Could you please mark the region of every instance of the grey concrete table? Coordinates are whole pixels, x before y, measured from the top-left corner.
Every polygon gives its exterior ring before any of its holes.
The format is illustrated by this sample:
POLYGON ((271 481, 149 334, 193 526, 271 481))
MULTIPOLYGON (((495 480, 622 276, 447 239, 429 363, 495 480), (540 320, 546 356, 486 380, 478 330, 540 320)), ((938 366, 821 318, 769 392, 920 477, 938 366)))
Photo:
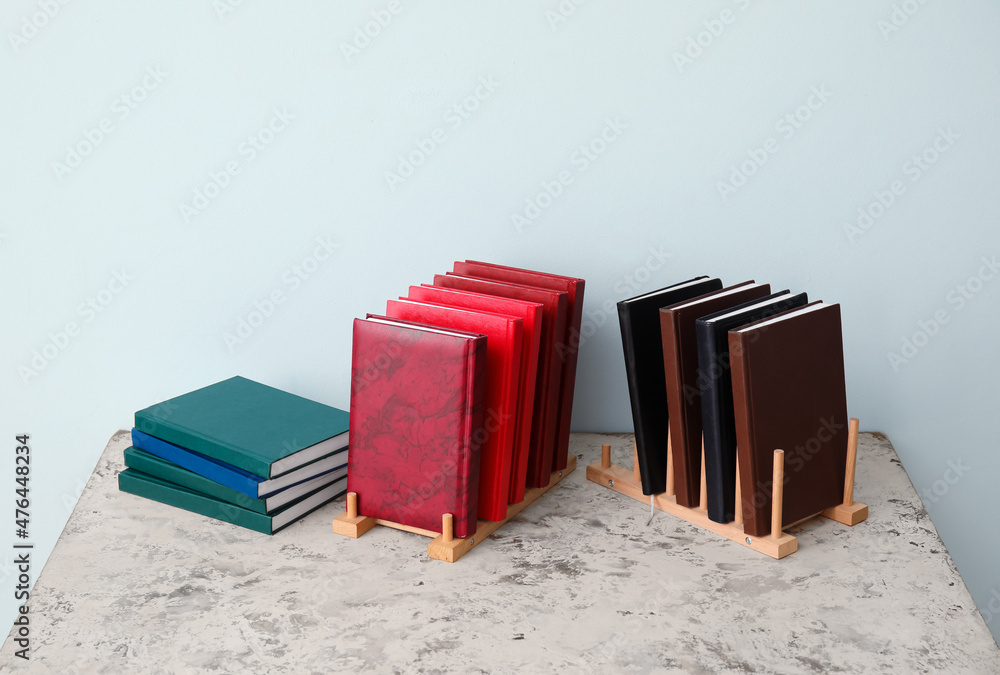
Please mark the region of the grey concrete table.
POLYGON ((661 513, 646 527, 647 507, 585 480, 585 465, 599 459, 601 441, 612 441, 614 461, 629 463, 631 436, 575 434, 570 449, 581 457, 578 471, 454 565, 427 558, 425 538, 381 527, 354 541, 331 534, 330 520, 344 508, 338 501, 271 537, 118 492, 116 478, 129 437, 122 431, 112 438, 32 592, 32 661, 15 659, 10 635, 0 657, 3 671, 85 673, 218 671, 286 673, 352 671, 399 672, 756 672, 1000 672, 1000 653, 888 441, 879 435, 861 434, 855 497, 871 506, 871 518, 852 529, 826 520, 796 529, 800 550, 784 560, 773 560, 661 513))

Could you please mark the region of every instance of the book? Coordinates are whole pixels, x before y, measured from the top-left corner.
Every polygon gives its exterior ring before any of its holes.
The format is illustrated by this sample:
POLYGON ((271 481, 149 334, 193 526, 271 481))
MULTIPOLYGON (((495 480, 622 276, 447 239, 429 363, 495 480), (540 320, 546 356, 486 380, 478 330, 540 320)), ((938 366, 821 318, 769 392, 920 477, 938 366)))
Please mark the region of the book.
POLYGON ((764 536, 770 532, 773 458, 775 448, 785 451, 782 525, 786 526, 842 503, 846 468, 848 426, 844 356, 840 306, 819 301, 734 330, 729 333, 738 458, 744 526, 747 535, 764 536))
POLYGON ((770 293, 770 286, 749 281, 660 309, 661 334, 674 476, 674 485, 677 504, 687 507, 698 507, 700 502, 702 439, 701 402, 697 376, 698 355, 694 321, 701 316, 766 296, 770 293))
POLYGON ((236 467, 262 478, 274 478, 347 446, 348 437, 348 412, 237 376, 168 400, 135 413, 135 427, 142 432, 178 446, 236 467))
POLYGON ((167 442, 133 428, 132 433, 132 445, 254 499, 263 498, 326 473, 332 472, 347 466, 349 451, 346 446, 299 468, 271 479, 264 479, 240 468, 167 442))
POLYGON ((529 302, 448 288, 423 285, 409 287, 407 299, 435 304, 487 311, 519 317, 523 320, 522 346, 515 426, 515 441, 508 498, 510 503, 518 503, 524 500, 528 460, 531 442, 531 426, 537 379, 543 308, 541 303, 529 302))
POLYGON ((480 445, 478 517, 487 520, 498 521, 506 519, 515 436, 516 408, 520 366, 523 320, 511 316, 430 304, 407 300, 388 300, 385 316, 392 319, 401 319, 447 329, 454 329, 486 335, 487 339, 483 425, 484 439, 480 445))
POLYGON ((346 463, 342 468, 316 477, 281 491, 267 498, 254 499, 240 492, 133 446, 125 449, 124 456, 126 466, 146 474, 217 499, 263 514, 273 513, 280 508, 310 494, 314 491, 346 476, 347 470, 346 463))
POLYGON ((306 497, 271 514, 263 514, 169 482, 127 467, 118 476, 119 490, 195 513, 270 535, 274 534, 291 524, 345 493, 346 479, 342 478, 315 491, 306 497))
POLYGON ((657 494, 665 492, 668 431, 667 401, 659 313, 660 308, 722 288, 721 280, 701 276, 693 279, 618 302, 617 307, 621 331, 626 373, 643 494, 657 494))
POLYGON ((563 364, 558 407, 557 444, 553 459, 552 471, 564 470, 567 466, 576 376, 582 324, 585 283, 582 279, 476 261, 467 260, 454 263, 453 272, 464 276, 477 277, 567 292, 567 315, 565 332, 555 345, 556 356, 563 364))
POLYGON ((787 289, 761 299, 752 301, 699 318, 695 323, 698 352, 698 384, 701 394, 702 420, 705 454, 708 516, 713 521, 723 523, 732 522, 735 516, 736 466, 736 442, 728 331, 749 323, 804 305, 808 302, 806 293, 791 295, 787 289))
POLYGON ((353 328, 348 490, 357 493, 359 514, 441 533, 443 514, 452 513, 455 537, 463 538, 475 534, 477 522, 480 450, 483 428, 487 336, 463 331, 449 330, 370 314, 364 319, 354 319, 353 328))
POLYGON ((532 417, 532 443, 529 447, 529 454, 526 484, 528 488, 548 486, 551 476, 552 457, 555 452, 559 395, 559 384, 562 370, 561 361, 555 352, 558 337, 564 333, 567 310, 568 293, 551 291, 534 287, 449 274, 443 275, 434 275, 433 285, 482 293, 532 302, 540 302, 543 306, 543 324, 539 356, 539 366, 534 409, 532 417))

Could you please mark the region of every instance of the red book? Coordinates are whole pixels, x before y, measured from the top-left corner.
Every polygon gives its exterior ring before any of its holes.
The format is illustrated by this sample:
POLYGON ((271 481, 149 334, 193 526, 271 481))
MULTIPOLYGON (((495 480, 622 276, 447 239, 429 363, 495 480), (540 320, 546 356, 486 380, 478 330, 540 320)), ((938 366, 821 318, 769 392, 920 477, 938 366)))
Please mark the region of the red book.
POLYGON ((564 334, 568 294, 532 287, 448 274, 434 276, 434 285, 465 290, 532 302, 540 302, 543 306, 543 323, 539 356, 539 367, 534 409, 532 417, 532 443, 530 447, 526 483, 528 488, 547 486, 551 478, 552 459, 556 443, 556 423, 558 408, 558 385, 562 362, 555 355, 555 345, 559 335, 564 334))
POLYGON ((386 312, 388 317, 418 322, 443 328, 481 333, 487 336, 486 357, 486 374, 482 442, 480 450, 479 498, 478 510, 479 517, 487 520, 498 521, 506 518, 515 432, 516 408, 523 324, 522 319, 406 300, 388 300, 386 312))
POLYGON ((456 274, 540 287, 551 290, 568 292, 568 305, 565 332, 561 338, 557 338, 556 355, 563 363, 559 397, 559 415, 557 425, 557 446, 554 453, 552 471, 564 470, 567 465, 570 432, 583 310, 585 281, 581 279, 487 263, 467 260, 455 263, 453 270, 456 274))
POLYGON ((508 499, 510 503, 519 503, 524 499, 527 467, 531 437, 531 424, 537 376, 543 305, 539 303, 527 302, 478 293, 440 287, 424 285, 409 287, 408 299, 427 303, 444 305, 519 317, 523 320, 522 349, 515 426, 515 442, 508 499))
POLYGON ((360 514, 437 532, 442 530, 442 514, 452 513, 455 537, 472 536, 476 530, 480 454, 474 440, 477 430, 482 429, 485 387, 486 337, 472 333, 451 331, 370 315, 365 319, 355 319, 353 327, 352 371, 349 433, 348 490, 357 493, 360 514))

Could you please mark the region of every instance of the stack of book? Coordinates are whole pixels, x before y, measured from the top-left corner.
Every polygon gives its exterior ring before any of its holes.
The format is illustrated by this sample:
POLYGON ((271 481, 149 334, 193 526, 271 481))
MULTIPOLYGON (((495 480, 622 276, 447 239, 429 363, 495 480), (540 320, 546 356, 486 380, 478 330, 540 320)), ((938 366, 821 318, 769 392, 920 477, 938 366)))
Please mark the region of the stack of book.
POLYGON ((132 431, 132 446, 125 450, 126 469, 118 475, 120 490, 271 535, 346 492, 349 417, 347 412, 240 377, 234 377, 135 412, 135 427, 132 431))
POLYGON ((358 494, 358 510, 363 515, 440 533, 442 514, 452 513, 455 536, 462 538, 475 534, 478 518, 500 522, 506 518, 508 504, 522 502, 528 488, 548 486, 552 473, 566 468, 584 291, 584 280, 474 261, 456 262, 452 272, 434 277, 432 284, 409 287, 407 295, 387 302, 385 314, 370 314, 354 321, 348 489, 358 494))
POLYGON ((725 288, 719 279, 699 277, 620 302, 618 307, 643 494, 657 494, 666 491, 668 440, 677 504, 693 508, 701 505, 702 460, 704 456, 707 515, 717 523, 734 521, 738 474, 744 532, 759 537, 770 532, 773 450, 785 450, 782 522, 783 527, 842 503, 848 440, 846 389, 840 306, 820 301, 809 303, 806 293, 771 292, 769 285, 749 281, 725 288))

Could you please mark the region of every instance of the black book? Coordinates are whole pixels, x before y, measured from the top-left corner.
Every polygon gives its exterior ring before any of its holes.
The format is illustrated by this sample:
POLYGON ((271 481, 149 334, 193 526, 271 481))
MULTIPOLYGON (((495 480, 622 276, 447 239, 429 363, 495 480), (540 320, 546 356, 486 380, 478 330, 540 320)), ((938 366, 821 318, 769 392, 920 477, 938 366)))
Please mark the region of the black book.
POLYGON ((726 523, 733 521, 735 516, 736 434, 728 331, 788 310, 804 306, 808 303, 807 293, 791 295, 787 289, 765 297, 699 318, 695 323, 699 367, 698 380, 701 397, 703 433, 705 456, 708 515, 713 522, 726 523))
POLYGON ((666 388, 660 325, 659 309, 721 289, 723 283, 718 279, 701 276, 655 291, 618 302, 617 306, 620 322, 628 385, 643 493, 648 495, 662 493, 666 488, 666 473, 668 420, 666 388))

